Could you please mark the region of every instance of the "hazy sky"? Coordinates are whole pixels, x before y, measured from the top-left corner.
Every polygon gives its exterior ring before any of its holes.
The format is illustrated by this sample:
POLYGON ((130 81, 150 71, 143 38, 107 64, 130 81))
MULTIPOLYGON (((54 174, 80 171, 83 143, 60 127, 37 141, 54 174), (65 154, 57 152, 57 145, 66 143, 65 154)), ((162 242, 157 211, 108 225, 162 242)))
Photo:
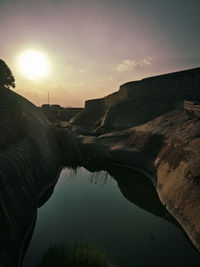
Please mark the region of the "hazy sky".
POLYGON ((1 35, 0 48, 0 58, 5 60, 15 75, 17 88, 15 90, 37 105, 47 102, 47 92, 50 91, 50 102, 60 104, 64 106, 83 106, 86 99, 101 97, 118 90, 120 84, 128 81, 140 79, 144 77, 200 66, 200 0, 88 0, 0 0, 0 31, 1 35), (51 64, 51 71, 47 77, 36 81, 29 80, 20 73, 17 62, 20 53, 28 49, 36 49, 46 54, 51 64))

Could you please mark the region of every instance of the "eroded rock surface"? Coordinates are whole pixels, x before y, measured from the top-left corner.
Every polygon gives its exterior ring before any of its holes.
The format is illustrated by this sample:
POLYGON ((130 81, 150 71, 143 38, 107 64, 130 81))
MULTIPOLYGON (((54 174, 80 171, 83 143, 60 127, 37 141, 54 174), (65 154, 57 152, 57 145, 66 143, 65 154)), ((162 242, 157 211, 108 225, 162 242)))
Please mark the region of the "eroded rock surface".
MULTIPOLYGON (((0 267, 14 267, 21 266, 24 252, 35 223, 37 208, 44 199, 45 191, 56 183, 64 161, 66 166, 70 166, 74 159, 72 154, 67 158, 68 152, 72 151, 71 144, 74 151, 76 146, 77 147, 72 136, 67 129, 62 131, 65 133, 65 144, 62 148, 59 137, 60 135, 59 129, 55 130, 41 112, 31 103, 7 88, 1 87, 0 90, 0 227, 0 267), (65 158, 64 160, 61 148, 65 150, 65 158)), ((75 151, 76 157, 79 151, 75 151)))
POLYGON ((103 98, 90 100, 85 102, 85 109, 75 116, 70 122, 75 125, 86 126, 100 134, 116 129, 120 130, 143 124, 155 118, 160 115, 184 105, 183 104, 183 100, 195 100, 200 99, 200 68, 196 68, 190 70, 182 71, 143 79, 139 81, 128 82, 120 86, 119 91, 113 93, 103 98))
POLYGON ((200 250, 200 217, 199 213, 200 205, 200 169, 199 165, 200 159, 200 120, 187 115, 183 110, 177 110, 165 114, 143 125, 135 127, 123 131, 103 135, 98 137, 96 142, 109 155, 110 159, 102 157, 103 153, 96 154, 93 158, 93 164, 98 162, 103 164, 105 169, 109 166, 125 166, 129 168, 133 168, 138 169, 151 178, 161 200, 168 210, 176 219, 184 229, 189 236, 196 247, 200 250))
POLYGON ((196 247, 200 252, 200 217, 199 213, 200 205, 200 118, 184 109, 184 100, 196 102, 200 100, 200 68, 192 70, 145 79, 141 81, 128 83, 121 86, 119 91, 97 102, 100 103, 101 108, 92 113, 96 106, 96 100, 87 102, 86 109, 74 118, 72 125, 60 123, 60 127, 53 127, 39 110, 30 102, 6 88, 0 88, 0 199, 1 236, 0 249, 0 267, 20 266, 28 238, 32 231, 36 216, 37 208, 43 200, 47 188, 52 187, 56 182, 62 167, 67 166, 74 168, 83 166, 90 170, 108 169, 112 166, 120 166, 138 170, 144 173, 151 179, 161 201, 184 229, 196 247))
MULTIPOLYGON (((149 78, 140 81, 127 83, 121 86, 119 91, 101 100, 97 99, 95 109, 101 101, 101 111, 102 109, 102 100, 105 106, 105 114, 95 119, 98 123, 101 119, 101 125, 97 128, 93 127, 93 132, 97 137, 90 137, 78 136, 84 144, 83 149, 87 146, 88 153, 85 153, 85 158, 84 166, 90 169, 100 168, 100 164, 105 169, 109 166, 123 166, 138 169, 150 177, 158 193, 160 199, 167 209, 177 220, 186 232, 198 250, 200 251, 200 217, 199 213, 200 207, 200 120, 199 116, 200 84, 200 68, 149 78)), ((94 108, 95 100, 93 100, 92 105, 86 105, 85 117, 88 111, 94 108)), ((76 116, 72 122, 76 125, 76 116)))

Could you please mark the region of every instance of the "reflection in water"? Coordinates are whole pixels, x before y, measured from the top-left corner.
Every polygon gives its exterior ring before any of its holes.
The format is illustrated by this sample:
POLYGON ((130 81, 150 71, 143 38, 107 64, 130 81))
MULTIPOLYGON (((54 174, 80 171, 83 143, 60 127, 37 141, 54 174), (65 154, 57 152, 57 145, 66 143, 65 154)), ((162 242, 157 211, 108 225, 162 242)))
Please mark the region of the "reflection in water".
MULTIPOLYGON (((111 168, 106 172, 102 173, 102 177, 105 174, 104 182, 107 180, 108 173, 117 181, 119 189, 126 199, 143 209, 170 222, 174 224, 175 226, 179 227, 188 242, 193 246, 189 238, 178 222, 175 219, 167 210, 160 200, 157 192, 153 184, 149 178, 138 172, 129 169, 119 168, 115 168, 111 168)), ((196 250, 196 247, 193 248, 196 250)))
POLYGON ((93 184, 106 185, 108 180, 108 172, 106 171, 101 171, 97 172, 91 173, 90 174, 88 178, 89 181, 93 184))
POLYGON ((48 247, 56 243, 70 243, 76 241, 87 241, 92 244, 105 251, 109 258, 121 267, 144 266, 156 267, 187 266, 196 267, 200 261, 200 256, 186 240, 181 231, 172 224, 158 217, 162 217, 171 221, 171 217, 167 212, 158 199, 156 192, 148 178, 135 172, 119 169, 109 169, 108 174, 104 172, 92 174, 81 168, 77 175, 73 174, 70 175, 67 169, 63 171, 57 184, 54 193, 46 204, 39 209, 38 217, 33 237, 25 259, 23 267, 35 267, 40 260, 41 256, 48 247), (115 179, 113 180, 110 175, 115 179))
POLYGON ((179 224, 176 221, 168 212, 159 199, 157 192, 150 179, 142 174, 135 171, 129 169, 117 168, 111 168, 107 170, 110 175, 117 181, 119 189, 126 199, 140 207, 145 210, 170 221, 177 225, 179 224))

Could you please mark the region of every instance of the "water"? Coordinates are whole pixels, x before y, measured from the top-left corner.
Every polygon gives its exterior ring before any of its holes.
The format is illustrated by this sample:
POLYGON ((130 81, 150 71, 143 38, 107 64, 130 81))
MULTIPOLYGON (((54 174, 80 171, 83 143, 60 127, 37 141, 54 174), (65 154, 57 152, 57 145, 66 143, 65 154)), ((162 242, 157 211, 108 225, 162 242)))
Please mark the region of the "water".
POLYGON ((57 243, 64 243, 78 241, 87 241, 96 246, 106 253, 109 259, 121 267, 147 267, 166 267, 199 266, 200 260, 200 256, 187 239, 181 229, 175 226, 176 223, 160 204, 149 180, 142 179, 140 174, 124 170, 116 169, 110 171, 117 181, 110 176, 92 177, 89 172, 81 168, 77 176, 66 169, 62 171, 60 178, 50 199, 38 211, 38 216, 36 225, 31 242, 25 257, 23 267, 33 267, 37 266, 42 254, 51 245, 57 243))

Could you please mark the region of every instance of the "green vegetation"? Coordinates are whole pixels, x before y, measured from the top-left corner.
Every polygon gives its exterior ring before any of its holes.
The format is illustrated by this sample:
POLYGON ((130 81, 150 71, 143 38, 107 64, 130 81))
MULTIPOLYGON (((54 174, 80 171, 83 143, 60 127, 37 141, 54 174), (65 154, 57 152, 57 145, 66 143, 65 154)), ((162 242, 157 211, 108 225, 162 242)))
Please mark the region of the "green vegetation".
POLYGON ((87 243, 82 243, 78 242, 80 243, 68 244, 69 245, 57 244, 52 246, 43 254, 41 262, 39 266, 40 267, 117 267, 117 266, 111 263, 107 258, 107 256, 96 248, 91 245, 87 243))
POLYGON ((15 88, 15 79, 11 71, 7 65, 4 61, 0 59, 0 86, 4 86, 8 88, 11 87, 15 88))

